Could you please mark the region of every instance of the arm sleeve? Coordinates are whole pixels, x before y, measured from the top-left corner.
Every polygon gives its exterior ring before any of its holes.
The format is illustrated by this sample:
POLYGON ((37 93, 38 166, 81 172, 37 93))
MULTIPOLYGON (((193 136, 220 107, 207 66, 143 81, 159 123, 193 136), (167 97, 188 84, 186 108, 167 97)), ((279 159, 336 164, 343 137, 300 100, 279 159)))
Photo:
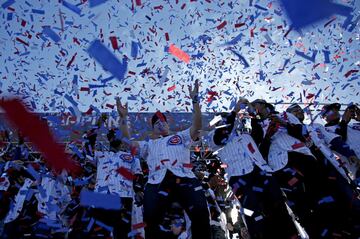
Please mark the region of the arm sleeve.
POLYGON ((356 156, 354 151, 350 148, 350 146, 345 143, 340 137, 336 137, 338 138, 334 138, 330 143, 330 148, 335 151, 345 156, 346 157, 356 156))
POLYGON ((292 124, 288 123, 286 129, 287 127, 287 131, 289 135, 295 138, 301 140, 299 141, 305 142, 305 140, 303 136, 303 125, 299 124, 292 124))
POLYGON ((262 141, 259 146, 259 150, 264 159, 267 160, 271 144, 271 142, 270 138, 266 137, 262 140, 262 141))
POLYGON ((336 131, 335 132, 341 136, 343 141, 346 141, 347 139, 347 126, 346 122, 342 120, 339 124, 340 127, 336 129, 336 131))
POLYGON ((215 130, 213 138, 213 142, 217 145, 224 145, 226 140, 229 138, 230 133, 231 133, 234 126, 235 118, 236 118, 236 114, 233 110, 230 115, 227 117, 226 122, 226 123, 231 125, 230 127, 220 128, 215 130))
POLYGON ((251 135, 258 147, 260 145, 264 137, 264 133, 262 128, 258 121, 256 119, 252 119, 251 122, 252 132, 251 130, 251 135))
POLYGON ((262 128, 258 121, 259 120, 253 119, 251 121, 252 130, 251 135, 259 149, 259 150, 262 155, 264 159, 267 159, 269 152, 269 151, 271 144, 271 139, 268 137, 264 137, 264 133, 262 128))
POLYGON ((140 161, 139 159, 135 157, 132 165, 132 173, 135 174, 142 174, 142 170, 141 168, 140 161))
POLYGON ((147 141, 138 141, 139 146, 138 151, 139 149, 139 155, 141 158, 146 159, 148 154, 149 144, 147 141))

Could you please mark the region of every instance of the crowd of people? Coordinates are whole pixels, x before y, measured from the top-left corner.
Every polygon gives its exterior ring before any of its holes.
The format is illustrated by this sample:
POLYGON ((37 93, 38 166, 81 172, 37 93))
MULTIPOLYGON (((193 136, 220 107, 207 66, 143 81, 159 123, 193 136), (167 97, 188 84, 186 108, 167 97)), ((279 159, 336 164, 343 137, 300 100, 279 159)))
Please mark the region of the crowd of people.
POLYGON ((29 149, 19 131, 18 143, 11 142, 9 129, 1 131, 0 178, 0 232, 1 238, 145 238, 149 239, 176 238, 184 239, 261 238, 360 238, 360 198, 359 189, 360 169, 360 120, 360 108, 354 104, 349 105, 341 116, 340 111, 341 105, 337 103, 325 105, 320 113, 326 124, 304 123, 306 109, 297 104, 292 104, 283 112, 277 112, 273 105, 259 99, 251 102, 241 97, 231 112, 219 113, 209 122, 203 122, 199 101, 199 85, 196 80, 194 87, 188 88, 193 107, 193 119, 190 128, 180 132, 171 132, 166 115, 158 111, 151 117, 152 133, 147 140, 135 141, 129 126, 127 105, 116 99, 120 121, 118 127, 107 130, 108 143, 97 142, 99 130, 107 120, 106 113, 100 116, 96 127, 85 131, 81 145, 69 144, 67 149, 73 160, 81 165, 82 171, 80 175, 72 175, 65 171, 56 173, 43 162, 40 152, 35 154, 29 149))

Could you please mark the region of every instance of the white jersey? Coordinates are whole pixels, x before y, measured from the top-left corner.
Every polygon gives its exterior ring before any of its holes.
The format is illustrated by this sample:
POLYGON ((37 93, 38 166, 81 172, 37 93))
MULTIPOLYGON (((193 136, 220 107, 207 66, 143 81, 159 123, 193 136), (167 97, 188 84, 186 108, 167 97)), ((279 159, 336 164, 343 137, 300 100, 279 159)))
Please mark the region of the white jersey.
POLYGON ((15 202, 11 204, 10 210, 5 218, 4 223, 8 223, 14 220, 19 216, 24 204, 27 194, 33 182, 35 182, 30 179, 26 178, 23 185, 22 186, 19 190, 19 191, 15 198, 15 202))
POLYGON ((68 187, 59 181, 47 176, 43 176, 41 180, 41 184, 38 186, 39 192, 34 195, 38 201, 38 211, 43 214, 45 218, 52 220, 57 220, 57 217, 61 211, 71 200, 70 191, 68 187))
MULTIPOLYGON (((288 152, 296 152, 311 156, 313 156, 310 150, 304 143, 297 139, 289 135, 285 127, 280 127, 276 133, 271 137, 271 145, 269 150, 268 161, 269 166, 275 171, 277 171, 283 168, 287 165, 288 161, 288 152)), ((294 124, 301 124, 301 122, 293 115, 290 113, 284 112, 278 115, 281 119, 287 122, 294 124)), ((263 129, 265 134, 270 122, 269 120, 265 120, 262 124, 263 129)))
POLYGON ((347 181, 349 176, 351 179, 355 179, 356 167, 352 166, 347 158, 343 156, 336 152, 334 153, 329 147, 330 142, 335 138, 340 137, 340 135, 327 131, 323 125, 317 124, 311 124, 313 125, 307 126, 310 136, 315 145, 320 149, 323 154, 330 162, 336 169, 347 181), (345 167, 351 173, 347 176, 346 173, 342 167, 345 167))
POLYGON ((7 191, 10 186, 10 182, 7 175, 6 176, 6 172, 5 174, 4 172, 0 178, 0 191, 7 191))
POLYGON ((221 159, 221 161, 227 165, 226 171, 229 178, 233 176, 240 176, 245 175, 253 171, 254 167, 254 164, 264 171, 272 171, 263 158, 257 146, 252 137, 248 134, 239 134, 234 130, 230 136, 229 139, 224 146, 219 146, 215 144, 213 138, 215 133, 215 129, 208 134, 209 140, 209 145, 213 151, 217 150, 217 154, 221 159))
MULTIPOLYGON (((349 125, 347 128, 347 138, 346 142, 355 153, 358 158, 360 158, 360 124, 352 124, 354 125, 349 125)), ((336 133, 335 132, 335 130, 340 127, 337 125, 333 125, 335 126, 329 126, 325 127, 328 132, 336 133)))
POLYGON ((102 151, 96 151, 94 157, 97 162, 97 171, 95 188, 95 192, 104 193, 109 193, 118 195, 121 197, 128 197, 132 198, 134 193, 133 190, 133 181, 128 178, 125 174, 121 174, 120 169, 127 173, 131 175, 138 174, 142 174, 139 158, 134 157, 129 153, 120 151, 115 153, 110 151, 100 152, 102 151))
POLYGON ((181 177, 196 178, 192 170, 192 166, 190 163, 190 148, 193 141, 192 140, 190 134, 190 127, 189 129, 179 132, 174 135, 163 137, 158 139, 154 139, 147 141, 139 141, 140 156, 146 160, 148 165, 149 171, 148 183, 153 184, 157 184, 161 183, 165 176, 168 169, 175 175, 181 177))

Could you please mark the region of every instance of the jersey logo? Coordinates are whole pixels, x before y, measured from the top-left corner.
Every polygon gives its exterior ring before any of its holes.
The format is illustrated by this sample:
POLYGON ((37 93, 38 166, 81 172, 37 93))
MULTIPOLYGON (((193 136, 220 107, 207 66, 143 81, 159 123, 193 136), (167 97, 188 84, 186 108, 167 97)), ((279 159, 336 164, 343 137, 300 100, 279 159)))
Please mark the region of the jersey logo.
POLYGON ((179 135, 175 135, 171 137, 168 141, 168 145, 178 145, 182 144, 182 140, 180 136, 179 135))
POLYGON ((123 161, 130 162, 132 162, 133 158, 133 156, 129 154, 121 154, 120 157, 123 161))

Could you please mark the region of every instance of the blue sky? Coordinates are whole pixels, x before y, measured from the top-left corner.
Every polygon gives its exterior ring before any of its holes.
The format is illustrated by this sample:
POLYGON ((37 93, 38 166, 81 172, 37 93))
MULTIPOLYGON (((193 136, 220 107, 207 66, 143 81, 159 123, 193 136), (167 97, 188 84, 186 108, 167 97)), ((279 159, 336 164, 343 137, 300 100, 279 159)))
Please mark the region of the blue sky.
MULTIPOLYGON (((91 106, 101 111, 111 111, 117 96, 129 103, 130 111, 190 111, 190 100, 186 98, 188 86, 197 78, 201 81, 202 111, 227 111, 238 97, 243 96, 250 99, 263 98, 272 102, 339 102, 344 103, 359 102, 360 83, 359 76, 360 54, 359 7, 360 1, 344 1, 338 2, 354 8, 350 25, 343 27, 346 17, 337 15, 331 16, 304 29, 300 32, 293 30, 286 34, 290 28, 290 22, 277 1, 261 1, 170 0, 166 1, 142 0, 139 7, 130 0, 109 1, 95 7, 90 7, 87 1, 66 0, 69 4, 77 5, 78 12, 72 10, 55 0, 41 1, 25 1, 15 0, 8 8, 0 8, 0 39, 1 77, 0 84, 1 96, 15 96, 23 98, 32 110, 39 112, 87 111, 91 106), (112 75, 88 55, 87 48, 96 39, 100 40, 120 60, 127 58, 128 65, 124 79, 108 78, 112 75), (191 56, 189 65, 177 59, 166 50, 173 43, 191 56), (43 31, 50 28, 59 38, 58 43, 43 31), (120 48, 114 51, 109 37, 115 37, 120 48), (217 94, 212 100, 208 100, 211 94, 217 94), (138 49, 132 52, 135 45, 138 49), (302 52, 308 57, 301 56, 302 52)), ((1 0, 0 4, 10 2, 1 0)))

